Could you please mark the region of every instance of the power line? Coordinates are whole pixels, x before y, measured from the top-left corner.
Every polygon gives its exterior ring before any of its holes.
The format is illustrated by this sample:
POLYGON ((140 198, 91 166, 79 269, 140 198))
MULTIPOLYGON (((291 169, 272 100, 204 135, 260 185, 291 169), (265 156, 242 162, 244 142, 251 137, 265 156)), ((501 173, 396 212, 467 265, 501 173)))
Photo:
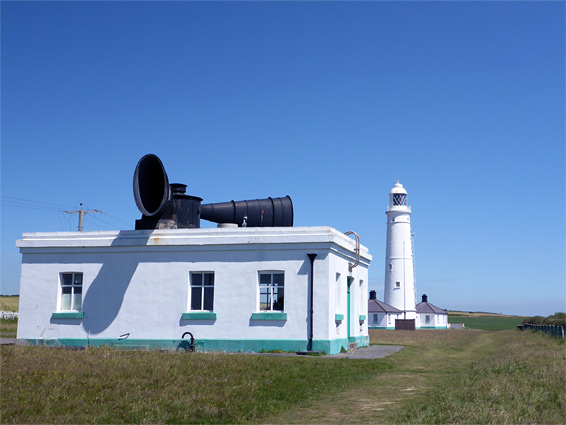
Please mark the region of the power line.
POLYGON ((122 220, 112 216, 109 214, 101 211, 101 215, 102 214, 119 222, 126 225, 131 228, 132 227, 131 223, 128 223, 122 220))
POLYGON ((0 197, 2 200, 2 202, 11 202, 19 204, 26 205, 41 207, 51 208, 55 207, 59 207, 59 209, 68 208, 73 208, 73 207, 66 205, 59 204, 39 201, 2 195, 0 197))
MULTIPOLYGON (((89 221, 94 224, 101 225, 100 223, 102 223, 107 226, 111 226, 112 229, 122 230, 121 226, 118 225, 107 221, 100 218, 96 216, 93 216, 89 217, 89 221)), ((108 216, 108 215, 101 211, 101 214, 108 216)), ((129 225, 128 224, 128 229, 129 229, 133 226, 129 225)))
POLYGON ((19 202, 3 200, 0 202, 2 206, 7 207, 14 207, 28 209, 34 209, 38 210, 47 211, 62 212, 62 209, 55 208, 51 207, 35 205, 31 204, 27 204, 19 202))
POLYGON ((84 219, 86 223, 88 223, 94 226, 100 227, 106 230, 115 230, 115 226, 113 226, 107 223, 103 224, 101 224, 101 220, 93 218, 95 217, 93 216, 87 216, 85 215, 84 219), (108 227, 108 226, 112 226, 113 227, 108 227))

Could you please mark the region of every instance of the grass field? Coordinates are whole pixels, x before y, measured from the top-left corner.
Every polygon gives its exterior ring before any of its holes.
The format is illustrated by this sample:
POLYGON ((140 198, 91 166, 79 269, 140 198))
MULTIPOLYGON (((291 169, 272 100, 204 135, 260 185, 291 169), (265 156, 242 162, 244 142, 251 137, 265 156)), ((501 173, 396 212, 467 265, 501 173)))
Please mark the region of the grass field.
POLYGON ((525 317, 513 316, 504 316, 492 315, 488 316, 476 315, 470 315, 460 316, 448 314, 448 323, 464 323, 465 327, 470 329, 489 330, 511 330, 516 329, 516 326, 521 324, 525 317))
POLYGON ((12 311, 17 312, 19 307, 19 296, 0 296, 0 310, 3 311, 12 311))
POLYGON ((562 424, 566 422, 566 355, 564 343, 542 335, 516 331, 389 331, 371 330, 371 343, 406 345, 402 351, 385 359, 359 360, 226 354, 196 354, 116 351, 104 348, 76 351, 37 347, 1 347, 1 423, 399 423, 551 423, 562 424))

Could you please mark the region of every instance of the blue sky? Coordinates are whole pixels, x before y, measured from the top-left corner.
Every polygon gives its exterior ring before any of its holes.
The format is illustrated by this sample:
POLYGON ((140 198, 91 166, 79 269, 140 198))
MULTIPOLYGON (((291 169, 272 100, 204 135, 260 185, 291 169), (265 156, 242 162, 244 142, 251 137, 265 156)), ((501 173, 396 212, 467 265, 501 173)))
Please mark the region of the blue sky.
POLYGON ((407 188, 411 207, 418 296, 427 292, 430 301, 441 308, 542 316, 566 310, 565 245, 565 2, 1 2, 2 143, 1 148, 1 293, 18 293, 21 256, 14 245, 24 232, 76 230, 78 217, 62 212, 82 208, 102 210, 86 215, 85 230, 132 229, 139 214, 132 195, 132 175, 138 159, 148 152, 160 156, 172 182, 187 183, 189 193, 210 202, 290 195, 294 201, 296 226, 330 225, 341 231, 355 230, 373 255, 369 285, 383 298, 387 194, 397 179, 407 188))

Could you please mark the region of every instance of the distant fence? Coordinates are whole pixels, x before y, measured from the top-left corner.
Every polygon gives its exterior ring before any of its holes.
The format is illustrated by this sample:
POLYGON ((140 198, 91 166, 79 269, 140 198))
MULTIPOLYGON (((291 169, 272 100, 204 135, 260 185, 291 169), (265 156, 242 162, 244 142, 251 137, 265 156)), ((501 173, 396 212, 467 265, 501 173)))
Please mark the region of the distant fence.
POLYGON ((566 338, 566 326, 544 325, 524 324, 526 325, 520 325, 517 327, 521 330, 531 330, 548 334, 555 337, 562 338, 566 338))
POLYGON ((5 311, 0 311, 0 318, 3 319, 14 319, 18 318, 18 314, 17 312, 5 311))

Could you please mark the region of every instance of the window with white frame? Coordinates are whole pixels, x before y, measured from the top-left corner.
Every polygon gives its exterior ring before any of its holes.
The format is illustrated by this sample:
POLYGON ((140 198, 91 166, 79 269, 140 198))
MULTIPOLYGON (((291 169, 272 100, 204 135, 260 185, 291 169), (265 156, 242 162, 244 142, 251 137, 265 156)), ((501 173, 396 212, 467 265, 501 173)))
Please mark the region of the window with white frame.
POLYGON ((428 324, 430 323, 430 317, 431 316, 427 315, 425 317, 425 323, 428 324))
POLYGON ((379 322, 378 318, 378 314, 374 313, 373 316, 373 323, 377 323, 379 322))
POLYGON ((284 311, 284 272, 259 272, 259 309, 263 311, 284 311))
POLYGON ((191 298, 191 310, 202 311, 213 311, 214 289, 214 272, 194 272, 190 274, 191 298))
POLYGON ((60 301, 60 310, 65 311, 80 311, 82 303, 82 291, 83 273, 61 273, 60 276, 61 296, 60 301))

